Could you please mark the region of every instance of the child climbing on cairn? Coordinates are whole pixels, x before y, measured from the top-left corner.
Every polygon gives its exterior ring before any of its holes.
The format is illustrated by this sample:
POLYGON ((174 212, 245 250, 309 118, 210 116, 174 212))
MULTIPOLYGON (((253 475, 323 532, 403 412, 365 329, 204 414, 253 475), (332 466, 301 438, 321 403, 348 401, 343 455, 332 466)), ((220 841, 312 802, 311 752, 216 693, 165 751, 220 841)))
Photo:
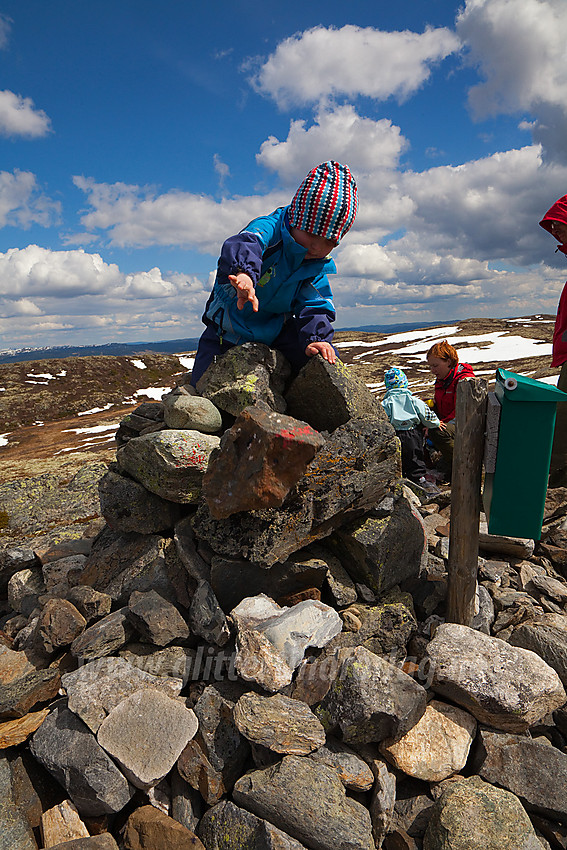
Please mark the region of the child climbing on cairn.
POLYGON ((433 429, 439 428, 440 420, 432 409, 424 402, 409 391, 407 375, 400 369, 396 367, 386 370, 384 376, 385 385, 387 391, 382 403, 388 417, 396 432, 401 444, 402 466, 402 475, 429 492, 438 493, 438 488, 426 479, 427 471, 424 458, 424 428, 433 429))
POLYGON ((206 328, 200 339, 190 383, 195 387, 203 373, 215 358, 234 346, 249 342, 263 343, 282 352, 296 371, 313 356, 320 355, 330 363, 335 363, 337 355, 331 343, 335 311, 328 274, 336 273, 336 267, 329 255, 354 223, 358 205, 357 186, 348 166, 329 160, 313 168, 301 183, 290 204, 252 221, 239 233, 226 240, 222 248, 213 289, 205 307, 203 318, 206 328))

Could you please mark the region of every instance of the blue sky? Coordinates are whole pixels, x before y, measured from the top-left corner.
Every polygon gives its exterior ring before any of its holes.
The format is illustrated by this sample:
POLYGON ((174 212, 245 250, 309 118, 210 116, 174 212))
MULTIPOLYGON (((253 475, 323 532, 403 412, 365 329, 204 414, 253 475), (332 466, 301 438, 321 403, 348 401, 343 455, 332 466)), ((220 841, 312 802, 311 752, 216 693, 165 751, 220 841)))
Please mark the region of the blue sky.
POLYGON ((129 0, 0 0, 0 349, 46 345, 170 339, 197 335, 221 243, 255 216, 287 203, 310 167, 329 158, 347 162, 358 180, 360 203, 358 221, 334 254, 339 272, 333 279, 338 327, 555 312, 567 262, 537 223, 554 200, 567 192, 567 3, 563 0, 406 0, 401 4, 359 2, 209 2, 129 0))

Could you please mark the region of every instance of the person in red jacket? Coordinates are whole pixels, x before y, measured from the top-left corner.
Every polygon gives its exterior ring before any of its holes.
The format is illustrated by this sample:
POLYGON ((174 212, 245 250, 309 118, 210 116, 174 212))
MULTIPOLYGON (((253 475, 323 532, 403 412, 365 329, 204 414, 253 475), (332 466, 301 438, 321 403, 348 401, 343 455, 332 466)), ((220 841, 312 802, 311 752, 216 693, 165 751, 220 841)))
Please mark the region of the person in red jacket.
POLYGON ((459 363, 458 351, 445 339, 431 347, 426 356, 429 368, 436 378, 435 386, 434 409, 441 422, 439 429, 429 431, 428 435, 435 448, 441 452, 445 475, 449 481, 451 477, 455 431, 455 412, 457 384, 461 379, 474 377, 474 371, 468 363, 459 363))
MULTIPOLYGON (((567 486, 567 402, 558 404, 550 469, 549 487, 567 486)), ((552 359, 552 366, 561 368, 557 386, 562 392, 567 392, 567 282, 563 287, 558 307, 553 338, 552 359)), ((539 224, 559 242, 557 249, 567 255, 567 195, 564 195, 554 203, 550 209, 546 212, 539 224)))

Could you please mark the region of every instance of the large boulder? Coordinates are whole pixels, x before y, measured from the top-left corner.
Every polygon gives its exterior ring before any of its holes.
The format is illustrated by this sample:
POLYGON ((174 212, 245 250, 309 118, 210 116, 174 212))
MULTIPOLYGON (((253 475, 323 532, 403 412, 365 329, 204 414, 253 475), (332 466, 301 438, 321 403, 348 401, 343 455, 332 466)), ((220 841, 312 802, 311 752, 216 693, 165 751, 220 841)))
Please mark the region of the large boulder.
POLYGON ((419 514, 405 497, 401 497, 396 500, 392 513, 383 517, 367 516, 356 522, 336 531, 330 541, 338 553, 353 579, 368 586, 379 596, 405 580, 418 575, 423 562, 427 555, 427 537, 419 514))
POLYGON ((308 425, 291 417, 255 406, 247 408, 241 412, 233 426, 224 433, 218 449, 212 455, 202 483, 203 496, 213 517, 220 520, 240 511, 255 510, 280 506, 292 487, 299 480, 318 449, 325 443, 323 437, 308 425))
POLYGON ((168 429, 144 435, 131 440, 117 451, 117 462, 120 470, 128 474, 138 481, 149 491, 167 500, 183 504, 197 503, 199 497, 203 476, 206 470, 211 452, 221 442, 217 436, 205 434, 196 431, 168 429))
POLYGON ((340 661, 337 674, 328 692, 315 712, 328 732, 337 732, 344 742, 357 745, 381 741, 387 738, 398 738, 408 732, 419 720, 426 710, 426 690, 398 667, 362 647, 342 651, 339 655, 340 661))
POLYGON ((517 850, 543 850, 530 821, 519 800, 511 793, 494 787, 476 776, 449 784, 434 808, 424 839, 423 850, 501 850, 508 847, 517 850))
POLYGON ((513 732, 522 732, 552 711, 565 703, 567 697, 557 673, 533 652, 511 646, 502 640, 489 636, 463 625, 446 623, 439 626, 432 641, 427 645, 427 654, 432 666, 432 689, 465 708, 481 722, 498 729, 513 732))
POLYGON ((313 356, 295 378, 285 396, 289 414, 307 422, 319 431, 332 431, 352 419, 365 419, 386 418, 382 406, 369 390, 364 382, 357 377, 342 361, 338 360, 333 365, 320 356, 313 356))
POLYGON ((518 735, 497 733, 489 730, 481 730, 477 744, 474 763, 477 771, 482 778, 494 785, 504 788, 519 797, 528 810, 564 822, 567 818, 567 755, 553 746, 518 735))
POLYGON ((282 393, 290 371, 289 363, 280 352, 259 343, 246 343, 231 349, 209 366, 197 383, 197 390, 205 398, 210 400, 217 408, 236 417, 246 407, 263 402, 276 411, 285 413, 286 405, 282 393))
POLYGON ((261 818, 268 820, 277 827, 314 850, 374 850, 374 844, 369 813, 365 807, 346 796, 344 788, 335 770, 315 763, 308 757, 286 756, 282 762, 266 768, 250 772, 241 777, 235 785, 233 795, 235 802, 261 818))
POLYGON ((256 563, 271 566, 317 539, 328 536, 335 529, 363 515, 382 500, 400 476, 399 442, 386 418, 352 420, 335 430, 309 464, 305 473, 285 499, 281 507, 243 513, 216 521, 203 501, 200 505, 192 525, 196 534, 210 545, 217 554, 235 558, 244 557, 256 563))

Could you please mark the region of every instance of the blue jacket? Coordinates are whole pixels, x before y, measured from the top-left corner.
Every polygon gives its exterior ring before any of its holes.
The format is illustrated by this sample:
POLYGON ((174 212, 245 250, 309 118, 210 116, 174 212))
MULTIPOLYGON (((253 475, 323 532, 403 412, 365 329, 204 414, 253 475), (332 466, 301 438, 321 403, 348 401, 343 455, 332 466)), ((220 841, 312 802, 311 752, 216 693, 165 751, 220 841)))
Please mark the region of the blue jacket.
POLYGON ((429 428, 438 428, 440 423, 439 419, 433 410, 428 407, 422 400, 415 396, 406 388, 393 387, 387 391, 382 403, 388 417, 395 430, 408 430, 420 424, 429 428))
POLYGON ((281 207, 268 215, 253 219, 242 232, 225 240, 218 263, 216 279, 203 316, 205 324, 214 325, 220 338, 235 344, 254 341, 271 345, 279 334, 285 322, 293 316, 297 320, 300 342, 304 350, 310 342, 317 340, 331 341, 334 332, 331 323, 335 318, 335 309, 327 274, 336 272, 334 261, 329 258, 304 260, 307 250, 294 241, 289 231, 287 207, 281 207), (228 279, 228 275, 244 271, 252 278, 260 308, 255 314, 250 303, 246 303, 243 310, 237 310, 237 292, 228 279))

